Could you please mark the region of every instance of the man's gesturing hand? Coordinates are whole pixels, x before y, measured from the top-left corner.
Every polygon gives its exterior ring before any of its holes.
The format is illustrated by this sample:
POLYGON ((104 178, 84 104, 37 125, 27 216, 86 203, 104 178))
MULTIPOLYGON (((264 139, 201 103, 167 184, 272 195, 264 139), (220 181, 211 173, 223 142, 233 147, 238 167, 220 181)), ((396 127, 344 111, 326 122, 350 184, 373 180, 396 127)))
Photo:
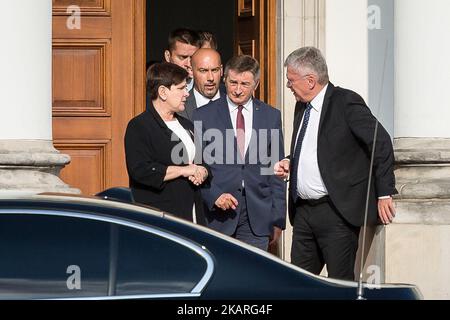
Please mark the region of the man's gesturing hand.
POLYGON ((216 200, 215 205, 219 208, 225 211, 226 210, 232 209, 234 210, 237 208, 238 204, 238 203, 237 199, 232 196, 232 195, 228 193, 224 193, 216 200))
POLYGON ((274 167, 274 174, 282 179, 287 179, 289 175, 290 161, 285 159, 278 162, 276 163, 274 167))

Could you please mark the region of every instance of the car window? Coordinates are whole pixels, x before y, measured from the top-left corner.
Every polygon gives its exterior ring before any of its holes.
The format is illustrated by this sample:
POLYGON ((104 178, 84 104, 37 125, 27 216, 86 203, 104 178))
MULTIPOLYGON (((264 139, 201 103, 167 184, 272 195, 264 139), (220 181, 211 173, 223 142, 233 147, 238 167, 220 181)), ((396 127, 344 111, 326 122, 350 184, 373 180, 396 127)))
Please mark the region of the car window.
POLYGON ((110 224, 98 221, 68 217, 41 215, 0 214, 0 298, 7 299, 22 299, 35 298, 39 299, 54 298, 68 298, 102 296, 107 296, 109 271, 109 254, 110 224))
POLYGON ((200 281, 205 273, 207 266, 206 261, 199 255, 190 249, 170 239, 132 228, 126 227, 119 227, 118 234, 117 277, 116 295, 156 295, 189 293, 200 281))
POLYGON ((0 299, 37 299, 102 297, 115 296, 156 296, 186 294, 190 293, 204 277, 207 267, 206 259, 186 246, 179 243, 179 238, 156 229, 143 230, 111 220, 107 221, 78 216, 68 217, 61 213, 52 212, 51 214, 0 214, 0 299))

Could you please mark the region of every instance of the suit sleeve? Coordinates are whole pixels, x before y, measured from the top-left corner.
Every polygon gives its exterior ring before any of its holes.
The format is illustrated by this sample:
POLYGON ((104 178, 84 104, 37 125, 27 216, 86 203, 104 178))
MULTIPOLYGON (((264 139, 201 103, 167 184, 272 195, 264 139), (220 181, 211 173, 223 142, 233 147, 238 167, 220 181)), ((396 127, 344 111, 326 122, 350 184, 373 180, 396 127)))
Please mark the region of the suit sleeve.
MULTIPOLYGON (((286 184, 283 180, 272 174, 270 177, 270 181, 273 199, 272 204, 272 210, 273 224, 278 227, 284 230, 286 227, 286 184)), ((275 148, 270 148, 270 150, 274 149, 276 153, 275 155, 270 155, 275 158, 273 165, 284 158, 284 142, 282 129, 281 122, 281 114, 282 113, 278 112, 275 127, 275 131, 279 133, 272 139, 271 143, 274 143, 273 139, 277 139, 278 146, 275 148)))
POLYGON ((130 122, 127 128, 125 136, 125 151, 127 167, 129 176, 135 181, 142 184, 161 191, 165 185, 164 179, 166 175, 167 166, 154 160, 152 157, 151 147, 146 140, 145 130, 139 126, 138 122, 130 122))
MULTIPOLYGON (((377 135, 375 148, 374 161, 374 169, 375 184, 378 197, 392 195, 398 193, 395 188, 394 163, 394 156, 391 138, 381 123, 378 123, 377 135)), ((375 129, 377 123, 377 119, 372 114, 362 98, 354 92, 350 98, 350 102, 347 106, 346 111, 346 116, 347 122, 352 132, 359 141, 363 143, 370 156, 372 152, 375 129)))
POLYGON ((204 151, 206 146, 206 142, 203 138, 204 134, 203 122, 198 110, 196 109, 193 114, 194 128, 194 140, 196 148, 196 163, 200 163, 206 167, 208 171, 208 179, 202 184, 201 189, 202 197, 207 206, 209 210, 213 210, 216 201, 224 192, 218 185, 214 183, 213 174, 209 165, 208 166, 209 161, 204 156, 204 151))
MULTIPOLYGON (((178 118, 178 119, 184 128, 190 133, 192 138, 193 138, 195 147, 195 155, 193 163, 197 165, 202 166, 206 169, 208 173, 208 177, 204 183, 209 183, 212 177, 212 174, 210 166, 206 163, 203 160, 202 154, 201 135, 199 135, 195 131, 194 123, 189 120, 182 117, 178 118)), ((193 114, 192 112, 192 116, 193 118, 193 114)))

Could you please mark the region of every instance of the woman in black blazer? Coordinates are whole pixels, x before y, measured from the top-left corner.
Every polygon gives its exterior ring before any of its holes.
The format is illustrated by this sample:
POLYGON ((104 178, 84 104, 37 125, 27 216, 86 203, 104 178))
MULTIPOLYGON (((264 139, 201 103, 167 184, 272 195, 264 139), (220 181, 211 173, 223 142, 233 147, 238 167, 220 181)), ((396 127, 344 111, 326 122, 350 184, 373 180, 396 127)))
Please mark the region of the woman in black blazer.
POLYGON ((152 65, 147 73, 147 91, 151 101, 147 110, 130 121, 125 134, 125 146, 126 160, 130 186, 136 202, 146 204, 193 222, 205 225, 206 221, 204 217, 199 186, 210 176, 207 167, 203 165, 197 165, 193 163, 195 155, 195 146, 193 140, 193 124, 188 120, 177 115, 177 112, 183 111, 186 99, 189 95, 186 88, 187 71, 177 65, 165 62, 152 65))

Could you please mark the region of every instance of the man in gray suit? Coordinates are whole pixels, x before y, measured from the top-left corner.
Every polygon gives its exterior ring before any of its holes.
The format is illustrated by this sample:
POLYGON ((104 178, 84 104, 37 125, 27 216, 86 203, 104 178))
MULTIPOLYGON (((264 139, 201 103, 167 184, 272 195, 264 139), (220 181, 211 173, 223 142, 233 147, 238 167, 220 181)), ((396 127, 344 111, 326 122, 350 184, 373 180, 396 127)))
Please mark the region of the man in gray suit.
POLYGON ((222 94, 220 88, 221 81, 223 74, 223 69, 220 55, 216 50, 208 48, 201 48, 196 51, 191 60, 194 83, 194 88, 189 93, 185 106, 185 110, 178 114, 192 121, 192 115, 194 110, 220 98, 222 94))

